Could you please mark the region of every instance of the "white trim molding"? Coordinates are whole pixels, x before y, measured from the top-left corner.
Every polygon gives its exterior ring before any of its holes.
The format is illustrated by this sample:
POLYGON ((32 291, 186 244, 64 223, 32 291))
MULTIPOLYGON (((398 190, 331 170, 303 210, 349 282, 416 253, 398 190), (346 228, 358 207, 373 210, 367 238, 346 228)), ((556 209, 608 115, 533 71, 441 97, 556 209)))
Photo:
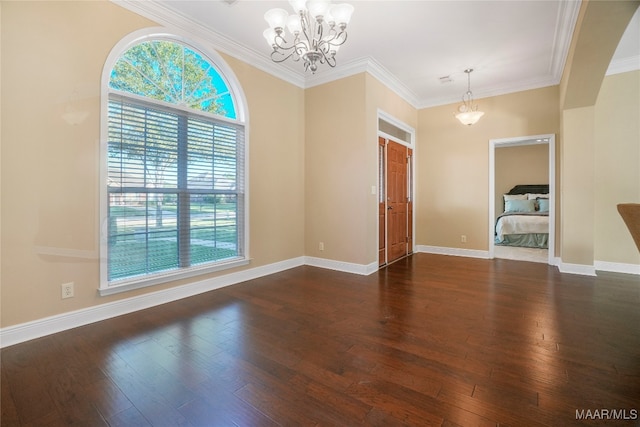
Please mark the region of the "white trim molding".
POLYGON ((126 299, 94 306, 0 329, 0 348, 2 348, 55 333, 123 315, 214 290, 242 282, 273 274, 296 267, 304 265, 305 257, 299 257, 291 259, 195 282, 126 299))
MULTIPOLYGON (((297 70, 272 62, 267 55, 245 46, 175 10, 168 2, 129 0, 110 0, 118 5, 168 28, 176 28, 187 32, 211 45, 215 49, 234 57, 269 74, 303 89, 319 85, 363 72, 369 73, 397 94, 416 109, 422 109, 459 102, 459 97, 421 98, 392 73, 372 57, 358 58, 332 69, 320 71, 313 75, 306 75, 302 68, 297 70)), ((560 82, 581 2, 577 1, 566 1, 561 3, 556 20, 552 57, 546 75, 513 84, 501 84, 475 92, 475 98, 479 99, 556 85, 560 82)))
MULTIPOLYGON (((465 257, 485 259, 491 259, 489 256, 489 251, 434 246, 420 245, 416 245, 416 252, 425 253, 465 257)), ((559 258, 554 257, 547 265, 557 266, 560 272, 570 274, 590 276, 596 276, 596 267, 592 265, 565 263, 559 258)), ((604 265, 600 264, 600 268, 604 265)), ((614 270, 606 270, 610 272, 614 270)))
POLYGON ((596 260, 594 263, 595 270, 598 271, 620 273, 627 274, 640 275, 640 264, 632 264, 611 262, 601 261, 596 260))
POLYGON ((592 276, 596 276, 596 268, 592 265, 566 263, 560 260, 557 265, 560 272, 565 273, 579 275, 592 276))
POLYGON ((606 72, 607 76, 640 70, 640 55, 636 55, 631 57, 612 60, 606 72))
MULTIPOLYGON (((301 256, 299 257, 211 278, 172 288, 52 316, 0 329, 0 348, 6 347, 67 330, 116 317, 207 292, 305 265, 360 275, 370 275, 379 270, 377 263, 363 264, 350 263, 314 257, 301 256)), ((596 270, 634 274, 640 274, 640 265, 613 263, 596 261, 595 266, 565 263, 558 259, 557 264, 561 273, 596 276, 596 270)), ((416 245, 416 253, 426 253, 484 259, 488 259, 488 251, 423 245, 416 245)))
POLYGON ((512 147, 517 146, 546 144, 548 147, 548 167, 549 173, 548 177, 549 193, 549 228, 548 251, 548 265, 559 265, 555 262, 556 220, 556 172, 557 168, 555 150, 556 152, 555 134, 542 134, 536 135, 497 139, 493 139, 489 140, 489 180, 488 195, 489 218, 488 228, 489 258, 493 258, 495 250, 495 224, 496 218, 499 213, 495 211, 495 202, 496 198, 495 189, 495 178, 496 170, 495 159, 496 155, 495 150, 501 147, 512 147))
POLYGON ((425 253, 465 257, 485 259, 489 259, 489 252, 484 250, 478 250, 466 249, 447 247, 431 246, 425 245, 416 245, 416 252, 425 253))
POLYGON ((44 318, 0 329, 0 348, 6 347, 59 332, 138 311, 247 281, 270 275, 293 268, 306 265, 361 275, 369 275, 379 270, 376 262, 364 265, 312 257, 299 257, 223 275, 163 290, 65 313, 44 318))
POLYGON ((321 258, 306 256, 304 264, 311 266, 354 274, 365 275, 369 275, 379 270, 376 262, 368 264, 359 264, 339 261, 321 258))
MULTIPOLYGON (((249 147, 250 143, 250 128, 248 103, 242 87, 233 70, 219 54, 216 50, 211 49, 205 44, 188 36, 188 31, 166 29, 162 27, 148 27, 131 32, 118 41, 110 51, 103 67, 101 81, 100 118, 100 182, 105 184, 100 185, 99 210, 101 226, 97 237, 100 244, 98 258, 100 262, 100 281, 99 294, 103 296, 159 284, 225 269, 232 269, 249 263, 250 257, 250 214, 250 159, 249 147), (243 146, 244 150, 241 175, 243 183, 242 212, 242 242, 238 242, 243 249, 237 258, 223 262, 213 262, 203 266, 176 269, 165 273, 140 275, 123 281, 109 281, 108 272, 108 199, 107 176, 109 101, 112 91, 109 84, 114 66, 126 51, 143 41, 163 40, 183 45, 199 53, 216 72, 226 86, 233 102, 237 118, 215 117, 216 120, 221 120, 242 129, 244 136, 243 146)), ((37 252, 48 255, 90 257, 95 254, 88 251, 77 251, 44 247, 37 247, 37 252)), ((148 98, 126 94, 152 103, 148 98)), ((191 113, 191 109, 187 108, 183 111, 191 113)), ((135 6, 138 3, 127 3, 135 6)), ((165 10, 160 6, 159 11, 165 10)))

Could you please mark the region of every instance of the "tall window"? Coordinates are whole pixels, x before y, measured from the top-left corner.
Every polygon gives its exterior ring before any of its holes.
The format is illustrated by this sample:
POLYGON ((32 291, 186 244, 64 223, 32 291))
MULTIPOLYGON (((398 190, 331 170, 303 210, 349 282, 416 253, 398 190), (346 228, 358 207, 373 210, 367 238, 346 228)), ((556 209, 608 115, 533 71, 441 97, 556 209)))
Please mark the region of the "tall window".
POLYGON ((236 102, 228 84, 211 61, 191 47, 179 42, 164 39, 143 41, 129 48, 119 56, 110 72, 108 86, 106 169, 106 216, 107 222, 106 261, 103 265, 101 290, 152 284, 232 265, 245 260, 245 203, 244 160, 245 146, 244 123, 237 119, 236 102))

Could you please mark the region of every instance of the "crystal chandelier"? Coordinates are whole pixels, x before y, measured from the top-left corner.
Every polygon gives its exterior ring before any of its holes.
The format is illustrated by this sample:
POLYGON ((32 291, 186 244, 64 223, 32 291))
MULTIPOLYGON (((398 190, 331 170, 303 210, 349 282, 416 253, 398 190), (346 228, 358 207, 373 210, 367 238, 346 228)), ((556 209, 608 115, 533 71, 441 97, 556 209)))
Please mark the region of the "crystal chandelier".
POLYGON ((467 69, 463 72, 467 73, 468 79, 468 88, 466 93, 462 96, 463 103, 458 108, 458 112, 454 115, 461 123, 469 126, 475 124, 484 114, 484 112, 478 110, 478 106, 473 104, 473 95, 470 88, 470 75, 473 69, 467 69))
POLYGON ((318 64, 327 64, 331 67, 335 67, 336 63, 335 56, 340 46, 345 43, 347 36, 346 28, 354 9, 351 4, 332 4, 330 0, 288 0, 296 14, 289 15, 286 10, 277 8, 267 11, 264 16, 270 27, 263 34, 268 44, 272 47, 271 58, 274 62, 282 62, 290 58, 294 61, 303 60, 305 69, 315 73, 318 68, 318 64), (285 25, 291 34, 286 34, 285 25), (292 37, 293 41, 287 41, 287 37, 292 37))

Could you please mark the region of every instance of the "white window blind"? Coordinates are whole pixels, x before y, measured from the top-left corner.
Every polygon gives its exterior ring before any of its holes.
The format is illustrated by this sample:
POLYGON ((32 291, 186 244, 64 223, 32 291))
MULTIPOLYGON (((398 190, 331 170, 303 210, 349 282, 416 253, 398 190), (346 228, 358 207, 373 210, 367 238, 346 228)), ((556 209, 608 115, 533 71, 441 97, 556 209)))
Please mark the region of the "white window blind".
POLYGON ((107 162, 108 172, 108 281, 112 283, 134 279, 141 276, 155 275, 244 257, 244 224, 244 126, 218 119, 209 114, 188 111, 113 93, 109 97, 107 162))

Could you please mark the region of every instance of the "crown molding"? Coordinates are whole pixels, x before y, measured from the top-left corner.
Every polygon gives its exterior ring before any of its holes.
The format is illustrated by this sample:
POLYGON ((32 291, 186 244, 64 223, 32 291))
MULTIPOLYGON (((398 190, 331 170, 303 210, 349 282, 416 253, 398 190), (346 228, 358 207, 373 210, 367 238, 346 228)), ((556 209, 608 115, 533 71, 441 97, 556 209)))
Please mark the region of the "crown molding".
POLYGON ((640 70, 640 55, 636 55, 631 57, 618 59, 611 62, 606 72, 606 76, 617 74, 634 71, 640 70))
MULTIPOLYGON (((566 62, 581 3, 581 1, 575 0, 560 2, 560 6, 558 12, 552 49, 552 57, 549 67, 549 71, 547 76, 528 80, 510 84, 498 85, 480 90, 474 91, 475 99, 485 98, 557 85, 560 83, 566 62)), ((460 102, 460 97, 442 97, 438 98, 423 99, 416 108, 428 108, 460 102)))
POLYGON ((368 72, 373 76, 379 80, 398 95, 415 108, 418 108, 419 100, 416 94, 412 91, 393 74, 384 67, 378 62, 372 58, 370 58, 368 72))
MULTIPOLYGON (((474 100, 476 100, 513 93, 542 88, 556 85, 559 83, 553 76, 547 76, 549 77, 537 78, 515 83, 494 86, 477 91, 474 91, 474 100)), ((426 100, 417 106, 418 109, 428 108, 451 104, 457 103, 461 103, 461 97, 443 97, 439 98, 433 98, 426 100)))
POLYGON ((572 39, 581 5, 581 1, 564 1, 560 3, 552 48, 552 59, 550 65, 549 71, 555 83, 553 84, 559 84, 563 74, 572 39))
POLYGON ((305 87, 309 88, 347 77, 357 74, 366 72, 370 74, 415 108, 418 108, 419 102, 417 96, 389 71, 372 57, 361 58, 342 64, 338 67, 323 71, 322 73, 307 76, 305 87))
POLYGON ((312 75, 306 75, 302 72, 295 72, 286 67, 275 63, 263 54, 248 48, 170 8, 156 2, 133 0, 110 0, 114 3, 130 11, 153 21, 163 26, 188 33, 200 39, 199 42, 209 44, 215 49, 255 67, 267 73, 303 89, 316 86, 367 71, 417 109, 419 103, 417 97, 404 84, 385 68, 372 58, 361 58, 328 70, 312 75))
MULTIPOLYGON (((420 109, 455 103, 459 101, 459 97, 435 98, 421 99, 393 74, 372 57, 361 58, 342 64, 338 67, 322 71, 308 76, 302 70, 298 72, 280 64, 275 63, 262 53, 246 47, 219 33, 162 4, 151 1, 127 0, 110 0, 114 3, 159 24, 197 37, 199 42, 208 44, 217 50, 253 66, 273 76, 303 89, 309 88, 365 72, 370 74, 415 108, 420 109)), ((477 99, 540 88, 559 84, 566 61, 581 2, 576 0, 562 1, 558 13, 554 39, 552 56, 548 76, 514 84, 501 85, 475 92, 477 99)), ((611 74, 638 69, 639 58, 635 57, 609 68, 611 74)))
POLYGON ((369 65, 369 58, 361 58, 340 65, 335 68, 325 69, 317 73, 306 76, 305 83, 305 88, 309 88, 317 86, 351 76, 368 71, 369 65))

